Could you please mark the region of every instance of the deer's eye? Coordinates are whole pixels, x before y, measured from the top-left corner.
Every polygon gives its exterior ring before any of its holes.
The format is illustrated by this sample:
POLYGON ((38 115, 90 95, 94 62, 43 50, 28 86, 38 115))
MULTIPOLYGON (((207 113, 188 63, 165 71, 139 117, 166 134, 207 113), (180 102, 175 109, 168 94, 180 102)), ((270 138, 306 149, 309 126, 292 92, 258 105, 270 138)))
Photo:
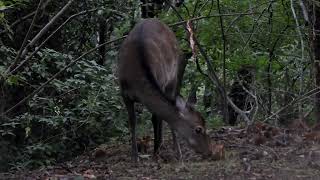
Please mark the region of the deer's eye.
POLYGON ((196 135, 197 134, 201 134, 203 132, 203 128, 201 127, 196 127, 195 130, 196 135))

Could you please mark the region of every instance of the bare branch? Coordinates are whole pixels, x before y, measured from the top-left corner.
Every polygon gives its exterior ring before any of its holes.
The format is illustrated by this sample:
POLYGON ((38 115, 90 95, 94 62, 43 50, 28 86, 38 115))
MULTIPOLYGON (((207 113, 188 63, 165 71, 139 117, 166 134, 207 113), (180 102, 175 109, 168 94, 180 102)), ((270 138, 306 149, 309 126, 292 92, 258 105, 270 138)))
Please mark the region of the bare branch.
MULTIPOLYGON (((208 4, 209 0, 205 0, 207 1, 203 3, 203 4, 199 9, 197 13, 196 13, 195 12, 193 17, 197 14, 200 14, 205 6, 206 8, 207 6, 207 2, 208 4)), ((211 8, 212 8, 212 7, 211 6, 211 8)))
POLYGON ((192 12, 192 16, 193 18, 196 14, 196 12, 199 2, 199 0, 197 0, 194 6, 193 13, 192 12))
POLYGON ((98 10, 99 9, 91 9, 93 10, 88 10, 80 12, 71 16, 65 21, 53 32, 34 50, 31 54, 30 56, 29 56, 23 61, 14 69, 7 74, 7 76, 10 76, 8 75, 13 74, 28 61, 35 55, 48 40, 58 31, 71 20, 74 18, 85 14, 91 12, 98 10))
POLYGON ((11 64, 8 68, 5 73, 6 74, 17 64, 22 53, 23 49, 25 46, 31 34, 31 32, 35 23, 37 17, 39 13, 41 5, 43 2, 43 0, 40 0, 40 1, 37 7, 36 12, 33 18, 27 33, 20 48, 16 57, 13 63, 14 64, 11 64))
POLYGON ((35 45, 35 44, 49 29, 58 19, 70 6, 74 0, 70 0, 54 17, 50 20, 42 30, 38 33, 24 49, 21 55, 21 57, 24 57, 28 51, 28 48, 34 45, 35 45))
POLYGON ((259 13, 233 13, 229 14, 215 14, 207 16, 202 16, 194 18, 192 18, 188 20, 183 20, 183 19, 179 22, 168 25, 171 27, 185 24, 186 23, 188 22, 186 21, 195 21, 203 19, 215 17, 226 16, 239 16, 248 15, 261 14, 259 13))

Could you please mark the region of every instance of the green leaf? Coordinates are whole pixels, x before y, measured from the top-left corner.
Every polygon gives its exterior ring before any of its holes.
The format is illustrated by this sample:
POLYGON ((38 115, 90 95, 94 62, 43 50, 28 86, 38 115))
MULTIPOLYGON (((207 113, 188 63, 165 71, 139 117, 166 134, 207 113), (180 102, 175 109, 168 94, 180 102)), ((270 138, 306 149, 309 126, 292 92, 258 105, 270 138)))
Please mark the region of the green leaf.
POLYGON ((25 130, 26 137, 30 137, 29 136, 31 132, 31 128, 30 127, 26 127, 25 130))
POLYGON ((9 85, 19 85, 19 79, 20 79, 18 75, 12 75, 8 77, 6 81, 9 85))

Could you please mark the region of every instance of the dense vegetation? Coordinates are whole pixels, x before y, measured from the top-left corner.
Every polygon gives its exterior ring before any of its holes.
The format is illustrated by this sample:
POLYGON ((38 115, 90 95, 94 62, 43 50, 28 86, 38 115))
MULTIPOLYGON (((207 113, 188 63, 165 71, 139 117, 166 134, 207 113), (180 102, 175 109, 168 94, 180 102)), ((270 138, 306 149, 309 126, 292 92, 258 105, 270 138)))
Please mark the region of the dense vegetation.
MULTIPOLYGON (((58 1, 46 0, 2 0, 0 4, 0 160, 0 171, 22 169, 50 165, 70 159, 101 144, 117 141, 128 135, 127 114, 120 97, 116 73, 116 64, 119 47, 124 37, 141 18, 141 1, 87 0, 83 1, 65 0, 58 1)), ((196 0, 186 0, 183 5, 176 7, 163 7, 158 10, 157 17, 172 28, 180 42, 181 47, 186 53, 194 52, 193 57, 189 59, 184 76, 181 94, 185 97, 189 95, 192 89, 196 89, 198 102, 197 107, 205 117, 209 130, 227 124, 233 110, 227 103, 224 91, 235 103, 239 97, 237 85, 242 84, 241 91, 247 95, 239 101, 247 101, 247 107, 241 107, 242 115, 238 117, 237 123, 249 125, 254 121, 265 121, 274 125, 285 125, 298 118, 303 119, 312 124, 319 120, 319 103, 314 101, 320 77, 317 61, 319 49, 319 27, 315 20, 319 15, 319 3, 315 1, 306 1, 294 2, 287 0, 230 0, 222 1, 196 0), (200 46, 192 44, 185 30, 184 20, 191 20, 193 27, 192 32, 200 46), (250 82, 240 78, 243 71, 250 75, 250 82), (213 79, 215 74, 219 80, 213 79)), ((150 115, 145 109, 139 107, 139 135, 152 134, 150 115)))

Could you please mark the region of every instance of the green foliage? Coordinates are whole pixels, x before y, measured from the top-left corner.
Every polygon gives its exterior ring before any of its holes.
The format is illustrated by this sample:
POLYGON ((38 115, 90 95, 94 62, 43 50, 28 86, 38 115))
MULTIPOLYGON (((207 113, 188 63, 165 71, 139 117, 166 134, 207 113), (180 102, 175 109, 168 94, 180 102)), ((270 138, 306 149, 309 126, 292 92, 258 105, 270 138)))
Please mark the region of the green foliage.
POLYGON ((1 0, 0 3, 0 25, 8 26, 8 25, 5 18, 5 13, 2 12, 12 9, 13 8, 15 8, 24 7, 28 1, 29 0, 1 0))
MULTIPOLYGON (((28 101, 28 112, 13 118, 8 123, 4 123, 0 125, 1 139, 8 143, 11 138, 20 140, 21 146, 17 156, 11 161, 27 167, 35 167, 41 165, 47 165, 71 157, 87 148, 93 147, 108 141, 110 137, 126 132, 126 115, 121 105, 118 86, 114 76, 111 71, 99 65, 94 60, 84 60, 69 69, 62 76, 55 80, 42 91, 42 93, 36 95, 28 101), (17 130, 20 131, 18 135, 14 134, 17 130)), ((37 54, 42 58, 38 61, 31 63, 29 67, 17 75, 10 76, 6 82, 6 86, 13 87, 25 83, 20 80, 31 82, 43 82, 47 80, 55 73, 63 68, 74 58, 68 55, 59 53, 48 49, 44 49, 37 54)), ((10 144, 11 147, 14 148, 14 144, 10 144)))
POLYGON ((208 116, 206 119, 208 129, 218 129, 223 126, 225 125, 221 116, 219 116, 215 115, 217 116, 210 115, 212 116, 208 116))

